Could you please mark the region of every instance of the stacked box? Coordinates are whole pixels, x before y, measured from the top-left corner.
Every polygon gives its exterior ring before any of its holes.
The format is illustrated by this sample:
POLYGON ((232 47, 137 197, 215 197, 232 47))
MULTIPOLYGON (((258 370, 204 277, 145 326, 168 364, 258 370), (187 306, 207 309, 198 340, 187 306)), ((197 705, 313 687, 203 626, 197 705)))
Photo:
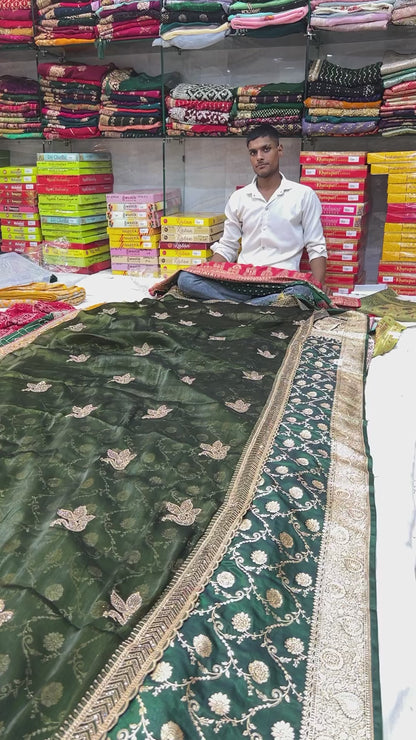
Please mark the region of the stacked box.
POLYGON ((42 256, 42 240, 41 223, 38 204, 37 183, 37 166, 6 166, 0 168, 0 220, 2 240, 2 252, 12 251, 24 254, 35 262, 40 263, 42 256))
POLYGON ((160 246, 160 269, 162 274, 169 274, 179 269, 189 267, 207 261, 212 255, 211 246, 222 236, 225 218, 224 213, 201 212, 189 213, 178 213, 162 217, 162 236, 160 246))
POLYGON ((111 269, 114 274, 159 276, 159 248, 161 228, 161 220, 164 214, 174 213, 181 204, 181 193, 178 188, 167 189, 164 197, 163 191, 155 189, 145 189, 128 191, 123 193, 112 193, 106 196, 107 206, 108 234, 110 239, 111 269))
POLYGON ((60 271, 89 274, 110 268, 110 255, 106 214, 106 194, 112 190, 113 182, 111 155, 105 151, 98 153, 45 153, 37 155, 39 206, 44 241, 43 246, 43 259, 46 266, 55 272, 60 271))
POLYGON ((384 229, 382 253, 378 271, 378 283, 391 286, 398 294, 409 295, 416 295, 416 151, 368 153, 368 160, 372 174, 380 174, 387 175, 387 211, 384 229))
MULTIPOLYGON (((326 284, 336 293, 346 294, 353 291, 356 284, 363 281, 364 276, 363 265, 364 261, 363 256, 366 231, 367 214, 369 210, 368 197, 368 168, 365 151, 344 152, 323 151, 325 152, 300 152, 301 174, 300 182, 314 189, 321 202, 322 208, 321 220, 328 250, 326 284)), ((300 270, 305 271, 311 270, 306 248, 301 259, 300 270)))

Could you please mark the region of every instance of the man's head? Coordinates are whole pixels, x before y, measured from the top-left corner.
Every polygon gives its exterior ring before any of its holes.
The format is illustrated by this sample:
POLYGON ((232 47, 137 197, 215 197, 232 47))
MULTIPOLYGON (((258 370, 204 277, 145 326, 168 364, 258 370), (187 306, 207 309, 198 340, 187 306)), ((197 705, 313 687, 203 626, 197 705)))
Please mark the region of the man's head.
POLYGON ((282 151, 282 147, 280 143, 278 134, 275 128, 269 124, 264 123, 251 130, 247 135, 246 140, 252 166, 258 178, 268 178, 279 173, 279 158, 282 151))

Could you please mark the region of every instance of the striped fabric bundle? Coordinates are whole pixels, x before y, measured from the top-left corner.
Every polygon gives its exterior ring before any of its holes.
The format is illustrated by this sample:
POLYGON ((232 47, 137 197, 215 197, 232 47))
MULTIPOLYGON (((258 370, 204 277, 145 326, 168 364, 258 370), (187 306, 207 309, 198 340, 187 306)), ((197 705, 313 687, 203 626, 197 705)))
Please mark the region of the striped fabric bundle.
POLYGON ((381 72, 384 91, 380 114, 380 130, 383 136, 391 136, 416 133, 416 55, 409 55, 391 51, 384 54, 382 62, 381 72))
POLYGON ((166 100, 167 108, 167 116, 166 128, 169 136, 223 136, 229 134, 229 126, 230 114, 234 98, 234 89, 226 85, 181 83, 173 88, 166 100))
POLYGON ((236 135, 245 135, 249 130, 262 123, 268 123, 274 126, 280 135, 284 137, 301 134, 302 105, 304 82, 290 83, 281 82, 256 85, 247 85, 238 87, 236 97, 232 111, 232 121, 229 132, 236 135))
POLYGON ((30 44, 33 40, 33 28, 31 0, 0 0, 0 45, 30 44))
POLYGON ((339 32, 352 32, 363 30, 373 30, 386 29, 392 15, 394 0, 364 0, 360 3, 353 0, 311 0, 311 11, 310 24, 311 28, 329 30, 339 32))
POLYGON ((229 32, 228 13, 228 7, 231 0, 181 0, 165 0, 161 14, 160 39, 159 43, 163 46, 174 46, 185 49, 195 49, 208 47, 222 41, 229 32))

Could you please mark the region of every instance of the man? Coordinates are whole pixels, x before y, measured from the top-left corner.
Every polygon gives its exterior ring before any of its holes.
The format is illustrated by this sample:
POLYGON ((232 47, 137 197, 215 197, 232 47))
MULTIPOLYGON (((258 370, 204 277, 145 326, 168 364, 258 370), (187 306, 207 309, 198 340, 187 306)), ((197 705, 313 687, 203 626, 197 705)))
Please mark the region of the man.
MULTIPOLYGON (((245 264, 270 266, 282 269, 298 270, 302 252, 305 246, 308 252, 312 276, 320 282, 324 290, 327 252, 321 221, 321 204, 314 191, 307 186, 287 180, 279 169, 279 160, 282 150, 277 131, 269 124, 262 124, 249 132, 246 138, 248 150, 255 177, 250 184, 232 193, 225 207, 225 219, 223 236, 211 247, 214 253, 210 260, 214 262, 237 262, 245 264)), ((179 274, 178 287, 189 296, 202 299, 234 300, 262 304, 272 301, 275 295, 257 298, 227 287, 212 279, 204 278, 183 271, 179 274)), ((284 289, 284 293, 299 294, 305 286, 290 286, 284 289)))

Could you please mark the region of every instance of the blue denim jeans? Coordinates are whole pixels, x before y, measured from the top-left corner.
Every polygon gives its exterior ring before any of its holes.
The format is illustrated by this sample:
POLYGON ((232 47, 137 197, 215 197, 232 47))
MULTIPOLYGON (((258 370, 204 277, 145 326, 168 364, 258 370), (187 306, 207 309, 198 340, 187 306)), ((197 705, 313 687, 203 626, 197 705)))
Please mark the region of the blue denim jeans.
POLYGON ((312 291, 308 286, 299 284, 299 285, 288 286, 281 291, 261 296, 254 296, 249 293, 244 293, 227 286, 213 279, 198 276, 185 271, 181 271, 178 278, 178 288, 186 295, 203 301, 208 300, 223 300, 248 303, 252 305, 268 305, 274 301, 281 293, 288 295, 293 295, 301 300, 303 298, 308 302, 314 302, 314 296, 312 291))

